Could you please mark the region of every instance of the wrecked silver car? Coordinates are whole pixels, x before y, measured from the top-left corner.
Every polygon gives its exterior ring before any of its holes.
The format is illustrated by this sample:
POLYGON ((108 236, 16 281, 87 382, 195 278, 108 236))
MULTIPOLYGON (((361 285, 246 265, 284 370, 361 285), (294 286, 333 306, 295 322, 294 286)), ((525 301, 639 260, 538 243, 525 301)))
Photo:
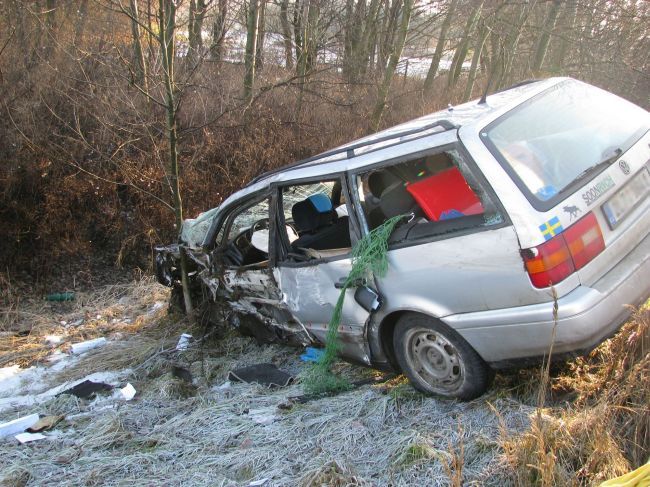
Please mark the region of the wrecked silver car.
POLYGON ((405 215, 389 238, 387 275, 368 277, 346 291, 339 334, 341 357, 369 366, 400 371, 421 391, 466 399, 480 396, 488 386, 491 370, 520 364, 546 355, 554 339, 554 354, 584 353, 615 332, 631 311, 627 304, 640 304, 650 295, 650 113, 620 98, 574 79, 558 78, 526 84, 415 120, 260 176, 212 210, 184 223, 179 244, 156 249, 157 278, 167 286, 179 288, 179 247, 188 253, 193 287, 210 301, 227 303, 234 326, 254 327, 268 339, 286 339, 304 343, 323 343, 339 289, 351 270, 351 249, 364 235, 394 216, 405 215), (554 293, 559 307, 554 318, 554 293))

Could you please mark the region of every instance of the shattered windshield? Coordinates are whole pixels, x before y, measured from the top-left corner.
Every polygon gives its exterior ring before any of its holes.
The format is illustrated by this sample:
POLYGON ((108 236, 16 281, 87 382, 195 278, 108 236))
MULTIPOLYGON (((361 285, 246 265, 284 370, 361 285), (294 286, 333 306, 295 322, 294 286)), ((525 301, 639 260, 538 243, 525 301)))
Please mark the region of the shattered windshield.
POLYGON ((518 183, 526 188, 535 200, 548 206, 562 199, 561 193, 573 187, 578 180, 594 177, 636 142, 650 127, 650 114, 641 108, 623 99, 594 87, 575 81, 567 81, 544 93, 503 116, 481 133, 483 140, 518 183))

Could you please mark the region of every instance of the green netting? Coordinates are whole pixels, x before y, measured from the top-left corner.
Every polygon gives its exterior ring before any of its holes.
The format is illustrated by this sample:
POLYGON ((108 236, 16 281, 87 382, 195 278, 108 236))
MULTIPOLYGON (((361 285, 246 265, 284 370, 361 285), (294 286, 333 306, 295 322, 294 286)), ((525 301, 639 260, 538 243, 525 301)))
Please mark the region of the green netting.
POLYGON ((388 241, 395 227, 404 218, 405 217, 401 215, 387 220, 381 225, 370 232, 355 245, 352 251, 352 265, 351 270, 343 285, 328 326, 325 351, 321 358, 308 372, 304 381, 304 391, 309 394, 321 394, 349 389, 350 385, 344 378, 339 377, 332 373, 331 368, 338 354, 340 348, 338 333, 346 291, 354 283, 359 279, 365 278, 372 274, 378 277, 385 276, 388 266, 387 254, 388 248, 388 241))

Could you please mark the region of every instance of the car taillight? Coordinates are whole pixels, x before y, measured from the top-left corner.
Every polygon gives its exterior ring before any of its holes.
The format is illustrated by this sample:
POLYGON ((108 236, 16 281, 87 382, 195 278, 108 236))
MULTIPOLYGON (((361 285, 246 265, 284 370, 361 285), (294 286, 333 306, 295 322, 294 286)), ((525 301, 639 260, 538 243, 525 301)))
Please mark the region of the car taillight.
POLYGON ((577 270, 583 267, 597 255, 604 250, 605 246, 601 230, 594 214, 590 212, 562 233, 536 247, 523 250, 522 254, 527 271, 534 286, 540 288, 547 287, 563 280, 577 270))

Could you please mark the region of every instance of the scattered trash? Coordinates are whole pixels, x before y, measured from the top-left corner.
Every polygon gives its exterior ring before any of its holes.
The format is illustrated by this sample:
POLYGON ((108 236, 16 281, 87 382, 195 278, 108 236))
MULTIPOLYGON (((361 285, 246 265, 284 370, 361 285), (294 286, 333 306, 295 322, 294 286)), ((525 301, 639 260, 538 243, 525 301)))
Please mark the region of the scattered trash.
POLYGON ((5 423, 0 424, 0 437, 8 436, 23 432, 34 424, 39 421, 39 414, 32 414, 27 416, 21 417, 5 423))
POLYGON ((284 387, 288 385, 293 381, 293 377, 288 373, 278 369, 274 364, 268 363, 264 363, 235 369, 229 372, 228 379, 232 381, 236 381, 250 383, 256 383, 270 387, 276 386, 279 387, 284 387))
POLYGON ((300 356, 300 359, 305 362, 318 362, 324 353, 324 349, 319 349, 312 347, 307 347, 304 354, 300 356))
POLYGON ((89 380, 85 380, 71 388, 60 393, 63 394, 70 394, 76 397, 84 399, 89 399, 95 395, 99 392, 111 391, 114 387, 109 384, 98 382, 94 382, 89 380))
POLYGON ((28 443, 34 441, 44 439, 46 438, 46 436, 40 433, 22 433, 15 435, 15 438, 22 444, 28 443))
POLYGON ((31 426, 25 429, 28 433, 37 433, 51 429, 64 419, 64 415, 55 415, 51 416, 45 416, 41 418, 35 423, 31 426))
POLYGON ((107 342, 106 338, 102 337, 91 340, 74 344, 71 345, 71 350, 73 354, 80 354, 95 348, 105 345, 107 342))
POLYGON ((136 390, 131 383, 127 383, 127 385, 119 390, 120 393, 122 397, 125 401, 129 401, 133 399, 136 393, 136 390))
POLYGON ((51 346, 55 346, 60 344, 63 340, 63 336, 61 335, 47 335, 45 338, 46 343, 50 345, 51 346))
POLYGON ((248 485, 250 486, 248 487, 262 487, 266 485, 269 481, 269 479, 268 478, 264 478, 262 479, 250 482, 248 485))
POLYGON ((192 375, 190 371, 182 367, 174 365, 171 370, 173 376, 178 378, 188 383, 193 383, 193 379, 192 375))
POLYGON ((62 319, 59 323, 63 326, 66 326, 67 325, 67 321, 63 320, 62 319))
POLYGON ((176 347, 177 352, 178 351, 183 351, 187 349, 189 345, 189 344, 193 337, 191 334, 183 333, 180 337, 176 347))
POLYGON ((71 301, 75 299, 75 295, 74 292, 63 292, 61 293, 52 293, 47 295, 46 298, 47 301, 61 302, 66 301, 71 301))
POLYGON ((269 407, 249 410, 248 415, 254 422, 260 424, 264 425, 268 425, 274 422, 278 419, 276 412, 276 408, 275 406, 269 407))

